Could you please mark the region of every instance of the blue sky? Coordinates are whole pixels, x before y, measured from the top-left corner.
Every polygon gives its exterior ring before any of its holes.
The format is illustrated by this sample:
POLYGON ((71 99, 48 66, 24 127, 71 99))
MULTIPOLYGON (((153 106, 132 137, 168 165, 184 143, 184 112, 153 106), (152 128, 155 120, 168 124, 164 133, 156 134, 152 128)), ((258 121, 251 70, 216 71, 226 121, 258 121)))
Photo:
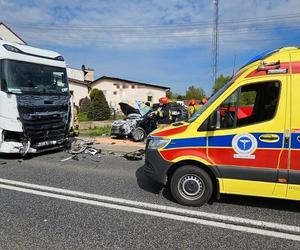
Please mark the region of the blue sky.
MULTIPOLYGON (((210 95, 212 84, 212 38, 213 0, 71 0, 62 0, 58 1, 48 0, 0 0, 0 8, 1 12, 0 21, 4 22, 23 38, 30 45, 54 50, 59 52, 63 55, 70 66, 80 68, 82 64, 95 70, 96 78, 105 75, 167 86, 171 86, 172 91, 183 94, 190 84, 201 87, 210 95)), ((300 0, 219 0, 219 57, 218 74, 232 75, 234 59, 236 56, 236 68, 240 67, 251 57, 265 50, 285 46, 300 44, 300 0)))

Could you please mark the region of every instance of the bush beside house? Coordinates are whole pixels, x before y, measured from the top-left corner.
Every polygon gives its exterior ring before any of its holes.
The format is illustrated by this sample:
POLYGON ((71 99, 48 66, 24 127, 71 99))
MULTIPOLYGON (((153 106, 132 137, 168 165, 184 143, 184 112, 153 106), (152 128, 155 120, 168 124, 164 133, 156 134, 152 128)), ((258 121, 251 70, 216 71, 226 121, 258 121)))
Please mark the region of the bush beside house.
POLYGON ((81 113, 88 113, 89 110, 91 106, 91 100, 87 97, 84 98, 79 101, 79 109, 81 113))
POLYGON ((106 120, 110 118, 110 109, 105 97, 102 91, 98 89, 92 89, 90 96, 91 104, 89 110, 88 108, 87 116, 90 120, 99 121, 106 120))

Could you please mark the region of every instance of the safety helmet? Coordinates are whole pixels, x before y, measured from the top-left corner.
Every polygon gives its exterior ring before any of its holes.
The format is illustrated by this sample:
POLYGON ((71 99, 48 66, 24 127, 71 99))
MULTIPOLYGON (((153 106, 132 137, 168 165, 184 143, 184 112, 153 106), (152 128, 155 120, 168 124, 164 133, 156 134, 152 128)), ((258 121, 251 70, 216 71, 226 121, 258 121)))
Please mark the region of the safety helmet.
POLYGON ((201 103, 204 104, 208 102, 208 99, 206 98, 202 98, 201 103))
POLYGON ((194 106, 196 103, 197 102, 193 99, 191 100, 190 101, 189 106, 194 106))
POLYGON ((162 97, 159 99, 159 103, 162 104, 166 104, 170 102, 169 98, 167 97, 162 97))

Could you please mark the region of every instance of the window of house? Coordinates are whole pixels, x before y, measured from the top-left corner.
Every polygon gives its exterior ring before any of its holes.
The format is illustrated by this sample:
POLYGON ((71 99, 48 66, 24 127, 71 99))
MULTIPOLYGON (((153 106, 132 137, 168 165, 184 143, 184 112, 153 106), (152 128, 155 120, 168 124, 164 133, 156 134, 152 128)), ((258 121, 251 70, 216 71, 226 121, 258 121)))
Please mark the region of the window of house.
POLYGON ((127 88, 127 85, 125 84, 123 84, 122 88, 125 89, 127 88))
POLYGON ((135 87, 135 85, 130 86, 134 89, 135 87))
POLYGON ((113 95, 117 95, 117 91, 113 91, 113 95))
POLYGON ((148 102, 152 102, 153 100, 153 96, 148 96, 147 99, 148 102))
MULTIPOLYGON (((275 116, 278 104, 280 93, 280 82, 263 82, 261 83, 255 83, 243 86, 238 89, 225 100, 213 113, 206 122, 209 124, 209 129, 226 129, 239 127, 253 124, 270 120, 275 116)), ((202 130, 204 126, 200 126, 200 130, 202 130)))
POLYGON ((116 88, 119 89, 120 87, 120 85, 118 84, 116 84, 116 88))

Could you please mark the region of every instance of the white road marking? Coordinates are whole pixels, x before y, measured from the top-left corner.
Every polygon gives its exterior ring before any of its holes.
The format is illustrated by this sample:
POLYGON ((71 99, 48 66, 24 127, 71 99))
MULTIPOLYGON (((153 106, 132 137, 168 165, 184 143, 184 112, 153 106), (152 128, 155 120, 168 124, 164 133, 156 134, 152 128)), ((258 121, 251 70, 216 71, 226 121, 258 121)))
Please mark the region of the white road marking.
POLYGON ((93 205, 125 211, 154 216, 164 218, 193 223, 238 231, 291 240, 300 241, 300 235, 296 234, 300 232, 300 228, 295 226, 281 224, 235 217, 197 211, 172 207, 134 201, 93 194, 46 186, 27 183, 4 179, 0 179, 0 188, 27 193, 53 198, 93 205))

